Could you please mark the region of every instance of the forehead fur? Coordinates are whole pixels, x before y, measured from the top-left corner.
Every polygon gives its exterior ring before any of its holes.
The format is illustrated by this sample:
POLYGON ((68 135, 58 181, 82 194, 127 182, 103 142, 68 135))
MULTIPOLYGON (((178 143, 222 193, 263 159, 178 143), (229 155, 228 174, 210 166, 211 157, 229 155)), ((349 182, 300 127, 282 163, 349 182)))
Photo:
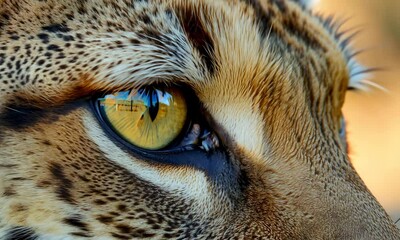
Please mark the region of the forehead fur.
POLYGON ((255 1, 241 0, 219 1, 159 1, 159 4, 147 6, 144 2, 135 2, 135 9, 131 7, 129 1, 110 2, 106 1, 99 7, 98 1, 73 2, 69 3, 54 1, 41 2, 32 6, 28 4, 20 6, 18 12, 14 12, 12 3, 3 1, 3 8, 8 13, 7 18, 3 20, 6 34, 0 39, 5 44, 12 41, 13 48, 4 51, 6 65, 10 61, 13 49, 22 49, 29 55, 35 55, 37 64, 21 65, 20 69, 32 71, 32 75, 22 80, 21 84, 10 80, 16 78, 15 74, 6 74, 4 78, 7 84, 3 85, 1 94, 4 99, 11 94, 18 94, 29 102, 40 106, 40 102, 60 104, 64 101, 81 97, 99 90, 113 89, 157 81, 185 81, 189 84, 203 84, 211 80, 222 85, 238 85, 237 94, 241 94, 249 87, 256 89, 264 89, 273 75, 280 76, 295 85, 297 80, 308 74, 311 81, 338 89, 347 84, 347 71, 344 66, 345 60, 335 40, 319 19, 304 11, 299 4, 291 1, 255 1), (24 25, 24 29, 19 29, 26 15, 32 16, 32 22, 24 25), (88 20, 89 16, 98 14, 101 10, 102 15, 95 19, 88 20), (37 21, 36 14, 47 20, 37 21), (17 31, 23 31, 27 34, 16 36, 17 31), (62 10, 68 5, 71 12, 62 10), (310 63, 313 71, 309 71, 310 63), (35 8, 34 15, 31 8, 35 8))
MULTIPOLYGON (((348 82, 348 73, 345 55, 331 33, 318 18, 314 17, 309 13, 305 14, 298 5, 289 1, 276 4, 269 4, 257 3, 257 7, 262 9, 257 11, 254 5, 240 1, 220 2, 216 3, 210 1, 203 5, 188 1, 183 4, 183 8, 196 9, 192 12, 198 16, 196 24, 202 28, 198 37, 203 37, 207 47, 206 52, 209 58, 213 59, 212 63, 217 70, 204 79, 211 81, 216 85, 225 87, 230 90, 226 97, 249 95, 248 97, 257 98, 256 91, 263 91, 274 80, 281 84, 287 84, 300 87, 303 80, 324 88, 331 88, 338 94, 346 89, 348 82)), ((224 98, 223 94, 218 94, 219 99, 224 98)), ((190 33, 186 33, 189 37, 189 43, 191 43, 190 33)), ((193 52, 202 53, 195 48, 193 52)), ((202 91, 209 93, 213 91, 202 91)))
MULTIPOLYGON (((186 1, 175 4, 175 9, 191 13, 189 21, 186 14, 177 14, 183 23, 186 36, 195 54, 209 65, 208 70, 201 81, 191 81, 198 95, 217 123, 225 128, 228 133, 238 144, 254 154, 260 155, 267 150, 262 132, 271 114, 275 116, 274 121, 280 122, 276 116, 284 118, 292 111, 281 107, 282 103, 296 104, 289 99, 298 98, 317 112, 319 107, 314 107, 314 102, 323 102, 331 112, 323 114, 339 116, 348 82, 348 73, 345 56, 335 39, 319 19, 314 17, 309 13, 304 13, 299 5, 290 1, 273 4, 266 4, 262 2, 231 1, 225 2, 204 1, 201 5, 191 1, 186 1), (199 41, 204 41, 205 50, 198 46, 199 41), (196 29, 196 34, 186 31, 196 29)), ((306 106, 297 106, 300 110, 306 106)))

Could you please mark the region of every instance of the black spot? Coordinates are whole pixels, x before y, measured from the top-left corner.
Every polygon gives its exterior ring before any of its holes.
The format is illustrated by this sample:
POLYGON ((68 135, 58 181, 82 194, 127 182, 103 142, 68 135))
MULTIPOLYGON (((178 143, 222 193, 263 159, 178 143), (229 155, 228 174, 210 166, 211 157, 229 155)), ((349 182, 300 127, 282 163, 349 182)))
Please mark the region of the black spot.
POLYGON ((93 236, 86 233, 80 232, 71 232, 73 233, 69 233, 73 236, 82 237, 86 238, 90 238, 93 237, 93 236))
POLYGON ((53 144, 48 140, 43 140, 42 143, 45 145, 50 146, 53 144))
POLYGON ((4 240, 34 240, 38 239, 38 237, 32 229, 23 227, 15 227, 7 231, 6 232, 4 240))
POLYGON ((136 39, 131 39, 129 40, 131 44, 135 45, 139 45, 140 43, 140 41, 136 39))
POLYGON ((4 12, 0 14, 0 28, 3 28, 7 23, 10 19, 10 17, 8 13, 3 10, 4 12))
POLYGON ((126 205, 122 204, 121 204, 117 206, 118 211, 122 212, 126 212, 128 208, 126 205))
POLYGON ((85 48, 85 45, 83 44, 75 44, 75 47, 78 48, 85 48))
POLYGON ((129 233, 133 231, 133 228, 127 225, 123 224, 118 224, 120 225, 115 226, 116 230, 117 228, 119 232, 123 234, 129 233))
POLYGON ((88 225, 86 223, 82 222, 82 217, 78 215, 75 215, 64 219, 63 222, 71 226, 78 228, 82 231, 85 232, 89 232, 88 225))
POLYGON ((64 64, 63 64, 59 66, 59 69, 63 69, 61 70, 68 68, 68 65, 64 64))
POLYGON ((20 37, 17 35, 13 35, 9 37, 11 38, 9 39, 14 40, 19 40, 20 37))
POLYGON ((45 63, 45 60, 41 59, 37 62, 37 65, 41 66, 42 65, 45 63))
POLYGON ((67 25, 61 24, 54 24, 50 25, 42 27, 43 30, 49 32, 55 33, 56 32, 63 32, 65 33, 70 31, 71 29, 66 26, 67 25))
POLYGON ((76 36, 78 39, 82 40, 84 38, 82 34, 81 33, 77 33, 76 36))
POLYGON ((191 9, 183 9, 180 12, 180 21, 187 36, 190 42, 192 43, 193 47, 197 49, 202 57, 205 64, 208 70, 211 74, 215 72, 214 48, 214 44, 209 34, 195 11, 191 9))
POLYGON ((52 57, 52 53, 51 52, 47 52, 43 55, 46 56, 48 58, 52 57))
POLYGON ((45 33, 40 33, 37 35, 39 39, 41 39, 44 44, 45 42, 45 44, 49 42, 49 35, 45 33))
POLYGON ((48 45, 47 50, 59 52, 63 51, 62 50, 58 45, 52 44, 50 45, 48 45))
POLYGON ((75 40, 73 36, 69 35, 64 35, 63 38, 64 41, 74 41, 75 40))
POLYGON ((12 177, 14 178, 10 178, 10 180, 15 181, 26 181, 29 179, 22 177, 12 177))
POLYGON ((15 67, 16 65, 16 70, 20 70, 21 66, 21 62, 20 60, 16 61, 15 65, 16 63, 15 67))
POLYGON ((66 202, 73 204, 74 202, 72 197, 71 190, 73 186, 72 181, 68 179, 61 165, 56 163, 51 163, 49 169, 53 176, 56 181, 57 188, 56 191, 58 198, 65 201, 66 202))
POLYGON ((65 15, 69 20, 75 20, 74 15, 73 13, 70 13, 65 15))
POLYGON ((150 18, 147 14, 143 14, 145 15, 142 15, 138 17, 143 23, 148 24, 152 24, 152 22, 150 18))
POLYGON ((97 199, 93 201, 95 202, 94 203, 97 205, 103 205, 107 204, 107 202, 103 200, 99 199, 97 199))
POLYGON ((110 216, 101 215, 96 218, 96 219, 101 222, 101 223, 106 224, 113 222, 113 218, 114 217, 110 216))

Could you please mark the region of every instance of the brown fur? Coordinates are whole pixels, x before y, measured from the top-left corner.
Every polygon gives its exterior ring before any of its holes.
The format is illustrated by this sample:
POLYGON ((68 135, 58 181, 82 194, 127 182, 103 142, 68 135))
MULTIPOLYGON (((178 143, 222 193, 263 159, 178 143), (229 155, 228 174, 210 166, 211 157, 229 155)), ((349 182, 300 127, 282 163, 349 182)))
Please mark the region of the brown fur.
POLYGON ((0 2, 1 20, 0 51, 0 239, 61 239, 65 237, 98 239, 102 237, 119 239, 156 238, 329 239, 400 239, 399 231, 353 169, 346 153, 346 145, 339 136, 341 109, 349 82, 348 49, 342 45, 332 26, 293 0, 201 0, 136 1, 118 0, 56 1, 4 0, 0 2), (175 83, 189 86, 199 99, 204 117, 219 138, 227 157, 223 170, 214 176, 192 166, 156 163, 132 154, 106 135, 96 119, 88 100, 100 92, 113 92, 155 82, 175 83))

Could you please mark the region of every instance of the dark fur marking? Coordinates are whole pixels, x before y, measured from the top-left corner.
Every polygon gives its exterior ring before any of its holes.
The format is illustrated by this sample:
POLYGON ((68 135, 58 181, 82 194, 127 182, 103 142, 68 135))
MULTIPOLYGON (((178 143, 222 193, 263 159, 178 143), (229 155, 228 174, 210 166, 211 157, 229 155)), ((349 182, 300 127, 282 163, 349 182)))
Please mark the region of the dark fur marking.
POLYGON ((182 9, 180 12, 180 21, 183 28, 189 40, 192 44, 194 48, 198 50, 203 59, 202 59, 206 66, 208 71, 212 74, 215 72, 216 65, 215 61, 214 52, 214 44, 209 34, 206 30, 201 21, 198 15, 191 9, 182 9))
POLYGON ((128 208, 127 206, 123 204, 119 204, 117 207, 118 211, 122 212, 126 212, 128 208))
POLYGON ((30 180, 28 178, 20 177, 12 177, 14 178, 10 178, 10 180, 15 181, 25 181, 30 180))
POLYGON ((9 13, 7 12, 3 12, 2 14, 1 12, 0 19, 0 26, 1 30, 6 24, 7 26, 7 24, 10 19, 9 13))
POLYGON ((53 144, 48 140, 43 140, 42 143, 45 145, 50 146, 53 144))
MULTIPOLYGON (((155 235, 154 233, 150 233, 148 232, 144 229, 135 229, 131 232, 131 236, 135 238, 145 238, 154 237, 155 235)), ((176 236, 179 237, 179 236, 180 235, 176 236)))
POLYGON ((264 39, 267 35, 271 27, 271 21, 270 17, 260 4, 258 0, 243 0, 245 3, 253 7, 254 10, 256 14, 256 20, 258 21, 260 29, 261 34, 261 38, 264 39))
POLYGON ((13 168, 19 166, 16 164, 0 164, 0 168, 13 168))
POLYGON ((62 48, 61 49, 58 45, 52 44, 51 44, 47 46, 47 50, 52 51, 61 52, 63 51, 62 48))
POLYGON ((86 238, 90 238, 93 237, 93 236, 86 233, 80 232, 71 232, 73 233, 69 233, 73 236, 82 237, 86 238))
POLYGON ((49 35, 45 33, 41 33, 37 35, 39 39, 41 39, 44 44, 50 43, 49 42, 49 35))
POLYGON ((279 9, 282 13, 286 13, 287 11, 287 7, 284 1, 280 0, 272 0, 272 1, 279 9))
POLYGON ((17 194, 14 188, 10 187, 6 187, 3 193, 3 196, 9 197, 7 196, 13 196, 17 194))
POLYGON ((0 119, 0 124, 8 127, 17 129, 21 129, 21 127, 32 125, 37 120, 41 118, 42 118, 39 113, 38 115, 39 110, 35 109, 28 109, 20 108, 13 106, 9 106, 11 107, 5 108, 5 111, 1 114, 0 119))
POLYGON ((142 14, 144 15, 140 15, 138 18, 142 21, 144 22, 142 23, 148 24, 152 24, 152 22, 150 18, 147 14, 142 14))
POLYGON ((70 191, 73 186, 73 185, 72 181, 67 178, 61 165, 56 163, 52 163, 49 168, 50 171, 57 182, 57 188, 56 192, 58 197, 62 200, 71 204, 75 203, 72 197, 71 191, 70 191))
POLYGON ((118 224, 120 225, 116 225, 115 227, 120 233, 125 234, 130 233, 135 229, 133 228, 128 225, 122 224, 118 224))
POLYGON ((14 40, 19 40, 20 37, 17 35, 13 35, 9 37, 11 38, 9 39, 14 40))
POLYGON ((305 29, 301 30, 302 26, 297 25, 298 23, 292 19, 287 19, 289 20, 283 21, 286 31, 290 33, 298 39, 304 42, 305 45, 311 46, 314 48, 318 48, 324 50, 322 51, 327 51, 318 40, 318 38, 311 33, 305 29))
POLYGON ((77 227, 78 228, 82 231, 85 232, 89 232, 89 229, 87 224, 83 222, 82 221, 82 217, 78 215, 75 215, 64 219, 63 222, 71 226, 77 227))
POLYGON ((95 202, 94 203, 97 205, 103 205, 107 204, 107 202, 103 200, 99 199, 97 199, 93 201, 95 202))
POLYGON ((34 240, 38 239, 38 237, 32 229, 23 227, 15 227, 7 231, 4 239, 7 240, 34 240))
POLYGON ((43 30, 49 32, 53 33, 60 32, 66 33, 67 32, 68 32, 72 30, 65 25, 63 24, 53 24, 51 25, 50 25, 42 27, 43 30))
POLYGON ((130 236, 118 234, 116 233, 111 233, 112 237, 116 238, 117 239, 121 239, 125 240, 126 239, 130 239, 130 236))
MULTIPOLYGON (((61 107, 50 108, 47 110, 43 110, 36 108, 28 108, 21 105, 17 104, 8 105, 5 109, 0 116, 0 125, 10 128, 16 131, 24 131, 24 128, 34 125, 37 122, 48 123, 52 123, 58 121, 59 115, 66 115, 70 111, 72 111, 78 107, 83 103, 78 101, 78 103, 68 104, 61 107)), ((15 100, 24 104, 29 103, 29 100, 22 98, 15 97, 15 100)))
POLYGON ((104 224, 108 224, 112 222, 113 221, 113 217, 109 216, 101 215, 96 218, 96 219, 102 223, 104 224))

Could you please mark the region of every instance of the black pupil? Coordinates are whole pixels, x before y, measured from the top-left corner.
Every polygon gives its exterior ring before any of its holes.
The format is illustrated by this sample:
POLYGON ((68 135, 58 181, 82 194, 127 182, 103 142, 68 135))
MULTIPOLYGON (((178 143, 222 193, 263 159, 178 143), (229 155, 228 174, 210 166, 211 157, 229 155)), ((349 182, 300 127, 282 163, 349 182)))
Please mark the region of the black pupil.
POLYGON ((156 89, 152 88, 141 88, 143 89, 139 89, 138 92, 142 97, 142 98, 144 101, 146 106, 148 106, 149 115, 152 122, 153 121, 156 119, 159 111, 159 100, 158 95, 156 89))

